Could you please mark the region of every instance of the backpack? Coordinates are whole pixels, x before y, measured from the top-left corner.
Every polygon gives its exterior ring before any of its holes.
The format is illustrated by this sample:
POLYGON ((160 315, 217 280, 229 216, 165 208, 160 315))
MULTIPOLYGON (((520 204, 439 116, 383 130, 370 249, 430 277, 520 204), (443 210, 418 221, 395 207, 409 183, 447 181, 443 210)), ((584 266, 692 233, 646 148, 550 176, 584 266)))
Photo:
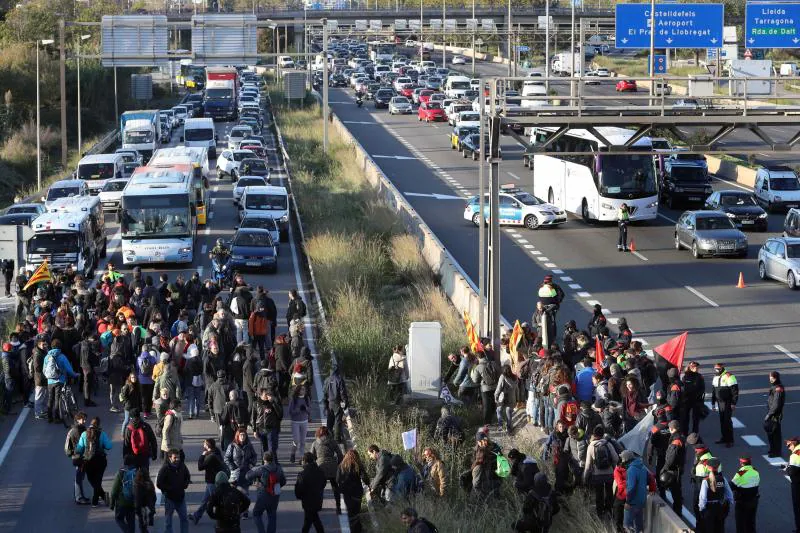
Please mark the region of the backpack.
POLYGON ((59 380, 61 377, 61 370, 57 363, 56 357, 51 354, 47 354, 44 359, 43 368, 43 373, 46 378, 52 380, 59 380))
POLYGON ((280 479, 277 470, 268 472, 264 484, 267 495, 278 496, 281 494, 282 488, 280 484, 280 479))
POLYGON ((99 444, 100 433, 98 431, 96 439, 90 439, 88 433, 87 434, 86 442, 83 454, 84 461, 90 461, 97 453, 97 448, 99 444))
POLYGON ((418 518, 418 520, 427 526, 429 530, 433 533, 439 533, 439 531, 437 527, 431 522, 427 519, 423 517, 418 518))
POLYGON ((497 462, 496 475, 501 478, 506 478, 510 475, 511 471, 511 466, 507 458, 501 454, 497 454, 497 462))
POLYGON ((495 362, 487 359, 482 377, 485 384, 492 387, 496 387, 499 377, 499 373, 495 362))
POLYGON ((389 370, 388 381, 395 383, 402 383, 405 376, 403 367, 398 366, 397 362, 393 362, 393 366, 389 370))
POLYGON ((237 489, 231 488, 225 490, 222 496, 218 512, 219 516, 223 517, 223 519, 230 522, 234 522, 239 519, 240 514, 240 497, 237 489))
POLYGON ((553 515, 557 513, 559 509, 556 500, 550 496, 543 498, 536 497, 536 506, 534 512, 541 531, 549 531, 549 529, 552 525, 553 515))
POLYGON ((602 470, 607 469, 611 467, 611 463, 610 454, 608 447, 608 443, 605 439, 598 441, 601 443, 595 446, 595 468, 602 470))
POLYGON ((191 377, 198 376, 202 374, 202 362, 201 357, 198 355, 188 359, 186 366, 186 369, 191 377))
POLYGON ((148 355, 141 360, 140 367, 141 374, 148 377, 152 376, 153 370, 153 365, 152 361, 148 355))
POLYGON ((129 424, 128 428, 131 432, 130 441, 131 439, 131 448, 134 455, 145 455, 149 453, 148 438, 143 425, 136 428, 129 424))
POLYGON ((135 498, 134 493, 134 482, 137 471, 136 469, 128 469, 123 471, 122 484, 122 497, 129 502, 134 502, 135 498))

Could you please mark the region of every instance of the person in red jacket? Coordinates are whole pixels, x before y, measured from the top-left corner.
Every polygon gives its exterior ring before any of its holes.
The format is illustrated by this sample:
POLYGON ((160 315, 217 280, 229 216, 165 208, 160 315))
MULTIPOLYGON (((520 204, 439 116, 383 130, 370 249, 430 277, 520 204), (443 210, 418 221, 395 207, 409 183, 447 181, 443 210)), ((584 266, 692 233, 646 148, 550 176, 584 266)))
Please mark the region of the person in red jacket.
POLYGON ((270 321, 266 312, 264 302, 259 302, 255 311, 250 314, 248 322, 248 329, 250 337, 252 340, 253 350, 258 349, 261 360, 264 360, 267 349, 271 349, 272 342, 270 336, 270 321))
MULTIPOLYGON (((613 473, 613 489, 615 498, 612 511, 613 521, 617 532, 623 532, 623 522, 625 505, 627 497, 627 467, 635 456, 634 452, 625 449, 620 455, 620 460, 613 473)), ((652 494, 657 490, 655 474, 648 469, 647 474, 647 478, 648 492, 652 494)))

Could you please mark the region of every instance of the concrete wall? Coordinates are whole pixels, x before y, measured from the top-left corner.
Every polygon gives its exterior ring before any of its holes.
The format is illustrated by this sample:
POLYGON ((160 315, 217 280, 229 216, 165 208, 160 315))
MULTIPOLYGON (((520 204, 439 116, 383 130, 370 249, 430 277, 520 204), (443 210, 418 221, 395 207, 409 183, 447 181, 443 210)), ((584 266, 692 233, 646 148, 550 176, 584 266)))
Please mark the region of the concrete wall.
POLYGON ((728 160, 723 160, 717 157, 711 156, 706 156, 708 164, 708 168, 709 172, 720 177, 736 182, 749 187, 754 187, 756 175, 756 170, 742 165, 737 164, 728 160))

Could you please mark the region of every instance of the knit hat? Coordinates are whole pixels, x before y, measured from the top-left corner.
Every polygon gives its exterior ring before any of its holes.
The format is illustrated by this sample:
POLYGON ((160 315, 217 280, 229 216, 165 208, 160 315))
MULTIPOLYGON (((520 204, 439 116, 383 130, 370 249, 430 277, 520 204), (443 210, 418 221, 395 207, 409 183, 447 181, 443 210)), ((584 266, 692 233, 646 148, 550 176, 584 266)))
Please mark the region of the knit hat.
POLYGON ((221 471, 216 474, 215 479, 215 485, 217 486, 221 486, 227 483, 228 481, 228 475, 223 471, 221 471))

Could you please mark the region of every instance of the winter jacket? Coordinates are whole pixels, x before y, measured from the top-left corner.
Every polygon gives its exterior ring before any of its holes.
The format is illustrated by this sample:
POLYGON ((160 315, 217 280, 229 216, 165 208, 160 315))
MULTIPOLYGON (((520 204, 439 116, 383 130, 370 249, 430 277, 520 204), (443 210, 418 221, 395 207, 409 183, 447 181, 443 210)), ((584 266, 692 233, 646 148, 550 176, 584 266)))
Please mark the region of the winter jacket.
POLYGON ((283 407, 281 402, 277 398, 273 397, 272 401, 257 398, 254 403, 251 413, 251 419, 250 424, 254 431, 261 434, 265 434, 273 429, 280 429, 280 424, 283 417, 283 407))
POLYGON ((250 440, 246 437, 245 441, 241 445, 234 441, 228 447, 224 456, 224 462, 230 472, 231 481, 243 486, 244 485, 247 472, 255 466, 257 462, 256 452, 250 440))
POLYGON ((323 472, 315 463, 309 463, 304 465, 300 473, 298 474, 295 486, 295 497, 301 501, 304 510, 313 511, 317 511, 321 510, 323 501, 323 494, 327 481, 323 472))
POLYGON ((214 484, 216 476, 219 472, 227 472, 226 466, 223 460, 221 452, 218 448, 214 448, 210 453, 201 454, 198 460, 198 470, 204 473, 206 484, 214 484))
POLYGON ((584 479, 588 481, 593 478, 606 478, 609 480, 613 479, 613 474, 614 468, 619 461, 619 457, 613 445, 604 439, 598 439, 590 442, 588 446, 584 471, 584 479), (599 446, 603 446, 607 447, 610 465, 606 468, 598 468, 595 463, 596 452, 599 446))
MULTIPOLYGON (((498 379, 494 394, 495 401, 498 406, 509 407, 515 407, 517 402, 518 382, 517 377, 509 378, 502 374, 498 379), (500 399, 502 394, 502 402, 500 399)), ((483 391, 484 386, 482 381, 481 387, 483 391)), ((480 363, 477 367, 481 367, 480 363)))
POLYGON ((389 372, 389 377, 387 383, 389 385, 399 385, 408 382, 409 378, 407 365, 407 359, 406 355, 399 353, 393 353, 390 358, 388 366, 389 372))
POLYGON ((167 461, 163 464, 158 473, 156 484, 157 488, 160 489, 164 496, 172 502, 179 503, 183 501, 185 497, 185 491, 188 487, 191 481, 191 477, 189 471, 184 463, 180 462, 176 465, 167 461))
POLYGON ((482 357, 471 373, 471 376, 474 381, 479 384, 482 392, 494 392, 499 380, 500 372, 495 362, 489 359, 489 357, 482 357), (493 368, 495 377, 491 376, 488 369, 490 364, 493 368))
POLYGON ((575 439, 568 436, 565 441, 564 446, 564 451, 567 456, 571 458, 572 464, 581 468, 585 467, 589 443, 588 443, 582 430, 579 430, 579 438, 575 439))
POLYGON ((288 322, 296 316, 303 317, 306 315, 306 306, 302 299, 298 295, 298 297, 294 299, 290 299, 287 307, 286 318, 288 322))
POLYGON ((127 455, 133 455, 133 450, 131 444, 131 437, 134 430, 141 427, 144 431, 148 443, 149 451, 149 457, 153 460, 157 459, 158 443, 155 433, 149 423, 143 420, 131 419, 130 423, 127 425, 123 431, 123 438, 122 442, 123 450, 123 458, 127 455))
MULTIPOLYGON (((107 454, 112 448, 112 441, 104 431, 99 431, 99 445, 95 453, 95 457, 107 454)), ((83 456, 87 446, 88 428, 82 433, 75 448, 76 454, 83 456)))
POLYGON ((110 502, 113 508, 135 508, 135 502, 134 498, 126 499, 123 490, 123 482, 128 471, 132 471, 135 478, 137 467, 133 466, 134 467, 127 468, 123 467, 123 469, 119 470, 115 476, 110 494, 110 502))
POLYGON ((227 378, 218 378, 208 389, 208 399, 213 413, 218 414, 222 413, 229 396, 229 392, 235 388, 227 378))
POLYGON ((523 460, 512 461, 511 475, 515 477, 514 485, 518 492, 524 494, 534 488, 534 479, 539 470, 536 460, 531 457, 526 456, 523 460))
POLYGON ((269 498, 279 498, 280 495, 272 495, 267 493, 269 475, 274 472, 278 477, 278 483, 282 488, 288 483, 284 472, 281 466, 276 463, 269 463, 254 468, 247 472, 246 479, 249 484, 256 483, 258 496, 260 498, 266 497, 269 498))
POLYGON ((61 371, 59 379, 47 379, 47 385, 52 385, 58 383, 65 384, 68 376, 74 378, 78 377, 78 375, 73 369, 68 359, 65 354, 56 348, 47 352, 47 357, 51 356, 55 357, 57 365, 61 371))
POLYGON ((36 386, 43 387, 48 385, 48 381, 43 374, 43 367, 44 359, 48 352, 37 347, 35 347, 32 352, 32 356, 34 359, 33 363, 34 375, 34 385, 36 386))
POLYGON ((123 408, 127 411, 141 407, 141 393, 138 384, 133 384, 127 381, 121 390, 119 396, 120 401, 123 402, 123 408))
POLYGON ((161 450, 166 452, 171 449, 183 450, 183 439, 181 431, 182 421, 182 417, 180 413, 170 409, 166 413, 163 426, 161 445, 161 450))
POLYGON ((99 363, 99 358, 100 348, 98 342, 92 342, 86 339, 77 344, 73 350, 77 358, 80 368, 85 372, 92 371, 99 363))
POLYGON ((639 457, 635 457, 627 468, 625 488, 626 494, 626 503, 634 506, 641 507, 645 506, 648 490, 655 492, 655 477, 646 468, 639 457))
POLYGON ((423 476, 435 495, 440 496, 444 496, 447 485, 444 465, 442 461, 436 459, 429 463, 424 465, 422 470, 424 474, 423 476))
POLYGON ((591 435, 594 429, 598 425, 604 425, 601 416, 590 406, 587 407, 581 406, 576 421, 576 426, 583 431, 585 435, 591 435))
POLYGON ((169 399, 180 399, 182 396, 182 391, 177 371, 171 363, 164 372, 162 372, 155 381, 153 392, 153 398, 154 400, 160 397, 160 388, 167 388, 169 391, 169 399))
POLYGON ((244 362, 242 369, 243 385, 243 389, 247 394, 254 395, 258 393, 258 391, 255 386, 255 377, 259 370, 261 365, 258 354, 252 353, 244 362))
POLYGON ((593 401, 594 386, 592 381, 592 377, 597 371, 591 366, 578 371, 575 379, 576 385, 576 397, 579 402, 584 401, 593 401))
POLYGON ((477 496, 486 497, 500 489, 500 479, 491 468, 492 461, 487 461, 482 464, 473 466, 472 469, 472 483, 473 491, 477 496))
POLYGON ((269 390, 276 394, 278 390, 278 379, 276 374, 270 368, 261 368, 255 375, 253 380, 254 384, 254 391, 257 395, 263 389, 269 390))
POLYGON ((385 487, 392 475, 391 461, 393 456, 388 450, 380 450, 376 465, 376 472, 371 484, 370 487, 371 492, 378 493, 385 487))
POLYGON ((344 470, 340 465, 337 471, 336 480, 342 495, 347 498, 360 499, 364 493, 364 485, 369 486, 371 481, 363 465, 359 465, 359 472, 355 472, 351 470, 344 470))
POLYGON ((298 396, 292 396, 289 406, 289 412, 291 421, 295 422, 308 421, 310 417, 310 401, 307 395, 301 398, 298 396), (300 408, 305 406, 305 409, 300 408))
POLYGON ((392 502, 400 501, 401 499, 408 498, 415 492, 417 485, 417 477, 413 468, 409 465, 403 462, 401 467, 395 469, 394 482, 392 487, 391 498, 392 502))
POLYGON ((318 438, 312 444, 310 452, 315 456, 317 465, 319 466, 325 475, 326 479, 335 479, 338 466, 343 458, 343 455, 337 443, 328 435, 318 438))
POLYGON ((705 394, 705 384, 704 377, 700 373, 687 370, 683 376, 684 392, 683 396, 685 404, 690 406, 703 402, 705 394))
POLYGON ((330 411, 337 412, 343 402, 346 407, 349 405, 349 397, 344 379, 339 375, 338 371, 334 371, 327 379, 323 386, 323 403, 330 411))
POLYGON ((276 371, 281 372, 289 372, 292 370, 290 369, 292 357, 290 346, 285 343, 276 343, 274 346, 274 351, 276 371))
POLYGON ((257 311, 250 314, 248 322, 248 331, 250 336, 266 336, 270 331, 270 323, 265 311, 257 311))

